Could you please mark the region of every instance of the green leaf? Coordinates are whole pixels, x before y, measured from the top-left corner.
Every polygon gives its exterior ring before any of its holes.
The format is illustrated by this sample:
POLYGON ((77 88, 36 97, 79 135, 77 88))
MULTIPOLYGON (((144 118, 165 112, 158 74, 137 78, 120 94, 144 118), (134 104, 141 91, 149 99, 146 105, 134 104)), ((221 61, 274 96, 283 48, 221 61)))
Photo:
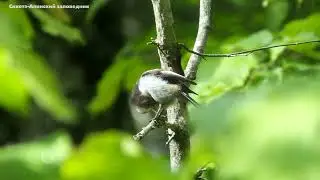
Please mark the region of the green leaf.
POLYGON ((39 105, 53 115, 56 119, 71 123, 75 118, 75 110, 61 92, 59 83, 54 73, 42 58, 37 54, 33 52, 31 44, 32 44, 33 30, 23 9, 9 9, 7 3, 1 3, 0 8, 4 10, 0 13, 0 17, 2 25, 0 36, 1 62, 2 71, 0 72, 3 76, 1 81, 3 82, 2 95, 3 96, 2 103, 10 110, 16 110, 25 113, 27 110, 27 94, 25 93, 31 94, 37 103, 39 105), (16 95, 11 96, 12 93, 16 93, 16 95), (7 98, 4 97, 11 97, 11 100, 7 98))
POLYGON ((155 159, 144 153, 142 147, 140 147, 139 143, 133 140, 131 135, 128 135, 112 131, 109 132, 91 135, 84 141, 79 150, 72 155, 70 159, 66 161, 62 168, 61 172, 63 180, 102 180, 106 179, 111 180, 127 179, 134 180, 146 180, 151 178, 156 180, 171 179, 174 177, 166 164, 168 162, 155 159))
MULTIPOLYGON (((249 55, 247 56, 241 56, 229 58, 224 58, 220 59, 220 63, 217 67, 214 62, 210 63, 210 67, 213 73, 211 77, 205 81, 199 82, 197 86, 193 89, 200 95, 195 98, 200 102, 208 103, 214 99, 235 88, 240 87, 244 84, 249 74, 252 69, 257 67, 260 58, 256 55, 249 55)), ((265 46, 271 43, 273 39, 272 33, 266 30, 262 30, 248 37, 241 40, 236 43, 230 44, 228 43, 225 47, 230 50, 239 50, 255 48, 261 46, 265 46)))
POLYGON ((303 36, 300 35, 303 34, 312 34, 308 37, 312 36, 320 38, 320 24, 318 23, 320 20, 320 13, 316 13, 312 15, 311 15, 304 19, 300 19, 298 20, 292 21, 286 25, 282 31, 279 33, 286 39, 294 40, 296 41, 309 40, 311 39, 307 39, 303 36))
MULTIPOLYGON (((316 13, 304 19, 296 20, 289 23, 288 23, 280 33, 283 39, 283 42, 299 42, 303 41, 316 40, 320 39, 320 26, 318 22, 320 21, 320 14, 316 13)), ((315 59, 320 59, 320 54, 316 49, 317 43, 312 43, 314 44, 308 44, 291 47, 287 47, 289 48, 300 53, 315 59)))
POLYGON ((234 103, 232 110, 220 120, 229 122, 229 126, 222 135, 216 138, 220 142, 211 142, 219 145, 220 165, 221 170, 220 173, 222 179, 289 179, 293 180, 306 179, 320 179, 320 152, 319 154, 320 147, 318 142, 319 132, 319 115, 320 100, 318 94, 319 83, 315 84, 313 82, 319 82, 317 78, 300 80, 295 78, 293 82, 287 83, 279 87, 270 87, 248 94, 244 100, 236 105, 234 103))
POLYGON ((127 66, 128 68, 128 63, 131 64, 127 61, 117 61, 108 68, 104 73, 102 78, 99 82, 97 88, 97 92, 95 96, 91 101, 88 106, 89 112, 93 114, 96 114, 102 111, 107 109, 113 104, 117 97, 119 92, 120 92, 121 84, 123 78, 126 74, 127 66))
POLYGON ((12 68, 10 64, 10 53, 5 49, 1 49, 0 47, 0 82, 1 86, 0 91, 0 104, 5 107, 9 110, 15 112, 20 112, 24 114, 27 113, 28 103, 28 97, 29 97, 27 88, 24 85, 24 84, 23 80, 18 71, 12 68))
POLYGON ((286 47, 279 47, 275 48, 271 48, 269 51, 270 51, 270 61, 271 63, 276 61, 283 52, 285 51, 286 47))
POLYGON ((287 0, 279 0, 270 2, 266 9, 266 26, 270 29, 274 31, 275 31, 279 30, 282 24, 286 18, 288 14, 289 8, 289 4, 287 0))
POLYGON ((71 152, 72 148, 72 144, 71 140, 67 134, 62 132, 57 132, 46 137, 33 142, 14 145, 4 147, 0 149, 0 173, 2 179, 19 180, 55 180, 59 179, 59 168, 61 163, 68 157, 71 152))
POLYGON ((237 48, 243 50, 247 50, 252 48, 256 48, 268 45, 273 42, 273 36, 271 32, 267 30, 262 30, 260 31, 259 31, 242 40, 241 40, 234 45, 231 45, 235 48, 237 48))
POLYGON ((71 43, 79 43, 84 45, 85 41, 80 30, 76 28, 70 26, 53 17, 42 9, 38 9, 32 8, 30 10, 35 17, 39 20, 42 26, 42 30, 47 33, 53 36, 59 36, 65 39, 71 43))
POLYGON ((0 35, 0 47, 16 47, 27 48, 25 49, 31 48, 31 44, 30 41, 33 37, 34 36, 34 32, 29 20, 24 10, 22 9, 15 9, 9 8, 9 3, 5 2, 0 2, 0 21, 2 25, 1 24, 0 35))
POLYGON ((245 57, 225 58, 221 59, 221 63, 216 69, 212 77, 207 81, 198 83, 198 85, 193 89, 200 95, 197 97, 200 102, 210 103, 209 102, 223 94, 233 89, 234 88, 242 86, 250 72, 251 69, 257 67, 257 59, 254 55, 250 55, 245 57))
POLYGON ((57 120, 61 120, 68 123, 74 123, 76 116, 76 111, 69 101, 64 96, 61 90, 60 84, 55 74, 41 57, 35 53, 31 51, 24 51, 20 49, 15 49, 11 52, 12 58, 13 68, 19 72, 20 76, 23 80, 25 86, 33 97, 38 105, 43 108, 54 116, 57 120))
POLYGON ((136 39, 132 42, 127 44, 118 54, 114 63, 105 71, 103 76, 101 80, 99 81, 96 94, 89 104, 88 109, 91 114, 97 114, 111 107, 117 97, 122 84, 127 91, 131 91, 142 72, 148 69, 154 68, 158 62, 158 57, 157 52, 155 47, 146 45, 147 38, 151 36, 143 36, 140 38, 136 39))
POLYGON ((222 97, 201 108, 193 109, 190 113, 191 120, 195 127, 195 136, 197 141, 192 141, 195 145, 199 145, 203 151, 199 156, 199 163, 203 154, 208 154, 207 159, 210 160, 210 154, 215 155, 219 161, 218 167, 219 179, 225 180, 229 179, 248 180, 281 179, 299 180, 302 179, 319 179, 320 175, 319 171, 320 163, 319 125, 320 121, 319 117, 320 99, 318 95, 319 81, 319 77, 316 73, 312 73, 309 79, 305 77, 299 78, 295 76, 291 79, 287 79, 284 84, 275 86, 270 84, 251 91, 247 93, 229 93, 222 97))

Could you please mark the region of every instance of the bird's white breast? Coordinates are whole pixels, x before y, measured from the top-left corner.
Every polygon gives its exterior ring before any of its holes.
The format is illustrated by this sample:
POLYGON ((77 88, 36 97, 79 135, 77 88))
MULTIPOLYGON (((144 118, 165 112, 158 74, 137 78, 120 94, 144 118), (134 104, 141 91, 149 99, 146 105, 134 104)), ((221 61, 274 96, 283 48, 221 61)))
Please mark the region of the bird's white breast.
POLYGON ((163 87, 167 85, 167 82, 161 79, 154 76, 144 76, 146 77, 141 77, 139 82, 139 86, 138 87, 142 94, 145 95, 149 95, 149 91, 153 89, 157 89, 163 87))
POLYGON ((140 79, 138 87, 143 96, 144 95, 150 95, 153 99, 159 103, 163 104, 171 101, 179 91, 180 89, 179 85, 173 84, 168 83, 167 81, 162 79, 158 77, 152 76, 145 76, 140 79))

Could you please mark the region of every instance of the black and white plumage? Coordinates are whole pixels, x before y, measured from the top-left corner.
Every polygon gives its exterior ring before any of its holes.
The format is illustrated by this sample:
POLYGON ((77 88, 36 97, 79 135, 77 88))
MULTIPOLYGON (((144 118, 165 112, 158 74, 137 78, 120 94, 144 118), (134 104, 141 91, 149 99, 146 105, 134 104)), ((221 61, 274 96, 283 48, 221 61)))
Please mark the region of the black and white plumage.
POLYGON ((168 105, 173 102, 177 98, 182 98, 196 106, 198 106, 198 103, 190 97, 189 93, 197 94, 188 88, 189 84, 196 85, 196 83, 179 74, 169 71, 158 69, 152 69, 154 70, 149 70, 143 73, 137 83, 131 97, 131 103, 137 107, 138 112, 145 113, 150 111, 150 109, 155 109, 159 104, 159 110, 161 105, 164 106, 168 105))

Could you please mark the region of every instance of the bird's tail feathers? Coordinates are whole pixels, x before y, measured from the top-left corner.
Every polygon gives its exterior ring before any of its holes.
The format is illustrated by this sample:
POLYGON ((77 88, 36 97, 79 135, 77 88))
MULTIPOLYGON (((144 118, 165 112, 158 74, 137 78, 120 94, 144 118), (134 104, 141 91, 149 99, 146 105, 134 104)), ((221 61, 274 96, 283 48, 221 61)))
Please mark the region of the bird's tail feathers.
POLYGON ((185 85, 182 85, 182 91, 188 93, 186 94, 191 93, 197 95, 198 95, 198 94, 190 89, 185 85))
POLYGON ((196 107, 199 107, 201 105, 195 101, 191 96, 190 98, 190 95, 185 92, 181 92, 181 95, 187 100, 191 103, 196 107))

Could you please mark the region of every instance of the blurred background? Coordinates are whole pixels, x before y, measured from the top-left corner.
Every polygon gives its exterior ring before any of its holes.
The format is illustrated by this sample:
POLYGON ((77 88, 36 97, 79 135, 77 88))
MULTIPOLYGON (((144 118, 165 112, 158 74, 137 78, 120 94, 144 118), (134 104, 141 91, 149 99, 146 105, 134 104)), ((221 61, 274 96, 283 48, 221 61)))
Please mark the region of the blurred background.
MULTIPOLYGON (((190 155, 183 169, 178 174, 171 174, 166 156, 165 137, 163 132, 154 133, 146 143, 147 150, 131 140, 131 134, 135 134, 148 118, 132 113, 128 102, 131 90, 142 72, 160 66, 156 47, 146 44, 156 35, 151 1, 131 0, 46 0, 26 1, 0 1, 0 172, 0 179, 12 180, 101 179, 195 179, 277 179, 281 180, 294 179, 320 179, 320 145, 318 140, 320 133, 320 111, 319 80, 320 58, 319 43, 277 48, 259 52, 246 56, 230 58, 207 58, 201 63, 197 77, 198 86, 192 87, 199 95, 195 99, 202 105, 200 109, 189 106, 190 126, 192 134, 192 147, 190 155), (53 6, 64 5, 89 5, 89 8, 11 8, 28 4, 53 6), (198 177, 194 177, 198 169, 207 164, 206 168, 198 177)), ((209 35, 206 53, 226 53, 250 49, 269 45, 320 39, 320 0, 233 0, 213 1, 212 30, 209 35)), ((199 1, 195 0, 171 1, 177 40, 191 48, 197 33, 199 1)), ((183 56, 182 66, 185 67, 190 54, 182 50, 183 56)))

